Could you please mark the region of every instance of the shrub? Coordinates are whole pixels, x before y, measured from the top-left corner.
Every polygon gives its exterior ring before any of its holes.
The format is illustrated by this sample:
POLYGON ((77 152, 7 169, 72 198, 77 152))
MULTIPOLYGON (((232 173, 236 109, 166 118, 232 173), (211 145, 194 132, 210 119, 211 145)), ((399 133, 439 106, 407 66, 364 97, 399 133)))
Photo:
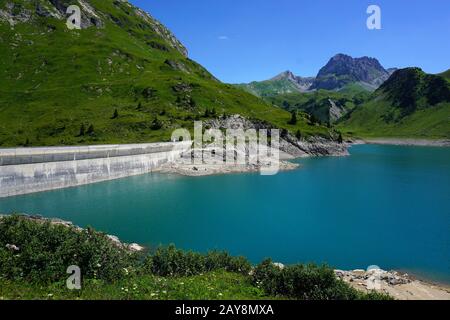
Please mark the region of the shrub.
POLYGON ((222 270, 221 269, 231 272, 246 274, 248 275, 252 268, 251 264, 246 258, 242 257, 234 257, 230 256, 227 252, 211 251, 205 257, 205 269, 208 271, 222 270))
POLYGON ((93 135, 95 130, 93 125, 91 124, 88 128, 86 134, 89 135, 93 135))
POLYGON ((296 111, 292 111, 291 114, 291 118, 288 122, 288 124, 292 125, 296 125, 298 121, 297 116, 297 115, 296 111))
POLYGON ((110 118, 113 119, 117 119, 119 116, 118 110, 116 109, 115 109, 112 117, 110 118))
POLYGON ((375 293, 364 294, 358 291, 336 277, 334 270, 324 265, 320 266, 312 264, 287 266, 282 269, 274 265, 270 259, 264 261, 256 267, 253 273, 252 278, 253 283, 264 290, 268 295, 283 296, 295 299, 308 300, 356 300, 389 299, 389 297, 381 294, 375 293))
POLYGON ((342 133, 339 133, 338 138, 337 140, 339 144, 342 144, 343 142, 343 138, 342 133))
POLYGON ((86 131, 85 125, 83 124, 81 124, 79 134, 80 137, 85 135, 86 131))
POLYGON ((152 122, 150 127, 151 127, 152 130, 160 130, 163 126, 162 122, 155 116, 155 117, 152 122))
POLYGON ((220 270, 245 274, 249 273, 251 269, 250 263, 244 257, 231 257, 228 253, 224 252, 213 251, 205 255, 191 252, 185 252, 176 248, 175 246, 171 245, 168 247, 162 247, 158 248, 154 255, 147 257, 143 268, 144 272, 162 276, 188 276, 197 275, 202 273, 220 270))
POLYGON ((62 225, 56 225, 49 222, 36 221, 20 216, 0 218, 0 276, 10 279, 22 279, 41 282, 59 281, 68 277, 66 271, 69 266, 76 265, 80 267, 83 276, 94 279, 100 279, 110 281, 119 280, 124 274, 124 269, 134 267, 137 257, 113 243, 106 235, 96 232, 91 229, 80 230, 62 225), (6 245, 15 245, 19 250, 9 250, 6 245))

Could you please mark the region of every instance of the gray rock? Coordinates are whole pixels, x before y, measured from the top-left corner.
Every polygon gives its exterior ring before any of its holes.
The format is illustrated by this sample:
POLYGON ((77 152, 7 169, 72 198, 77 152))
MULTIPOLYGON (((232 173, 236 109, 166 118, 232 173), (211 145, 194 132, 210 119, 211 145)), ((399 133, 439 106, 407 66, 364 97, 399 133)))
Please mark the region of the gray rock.
MULTIPOLYGON (((348 149, 348 145, 340 143, 320 137, 311 137, 305 140, 299 140, 291 134, 288 134, 281 138, 280 145, 280 150, 295 158, 297 157, 314 156, 345 156, 349 155, 348 149)), ((206 121, 205 125, 213 129, 220 129, 224 130, 228 129, 232 129, 236 130, 241 129, 245 130, 252 129, 260 130, 261 129, 275 129, 273 126, 263 121, 247 119, 239 115, 233 115, 228 117, 206 121)))
POLYGON ((20 251, 20 248, 17 246, 13 244, 6 244, 6 246, 5 246, 8 250, 16 252, 20 251))
POLYGON ((285 269, 285 265, 284 264, 275 262, 274 264, 273 262, 273 265, 281 270, 285 269))

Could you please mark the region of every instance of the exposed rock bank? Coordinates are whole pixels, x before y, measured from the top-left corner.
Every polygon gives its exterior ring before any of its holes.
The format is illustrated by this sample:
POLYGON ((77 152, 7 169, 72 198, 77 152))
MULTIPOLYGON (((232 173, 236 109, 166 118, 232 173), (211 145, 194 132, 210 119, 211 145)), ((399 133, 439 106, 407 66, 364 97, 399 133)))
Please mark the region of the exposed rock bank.
MULTIPOLYGON (((205 157, 209 157, 213 149, 223 148, 223 154, 238 153, 242 151, 236 149, 228 150, 223 145, 207 144, 203 144, 203 149, 193 151, 200 152, 203 159, 194 163, 192 150, 184 153, 182 158, 164 165, 157 171, 165 173, 173 173, 190 176, 202 176, 218 174, 245 172, 254 172, 261 171, 277 162, 278 171, 292 170, 298 168, 298 164, 292 163, 284 160, 291 160, 297 158, 313 156, 345 156, 349 155, 348 148, 348 144, 342 143, 321 137, 314 136, 303 139, 298 139, 294 136, 285 132, 281 136, 279 145, 276 151, 280 158, 266 157, 259 156, 258 160, 244 164, 227 163, 222 159, 218 161, 217 157, 213 163, 205 161, 205 157)), ((204 123, 205 129, 216 129, 225 132, 228 130, 270 130, 275 128, 269 124, 262 121, 247 119, 239 115, 234 115, 229 117, 210 120, 204 123)), ((246 145, 245 155, 248 159, 255 158, 255 156, 250 155, 249 149, 246 145)))
POLYGON ((396 271, 386 271, 379 269, 374 269, 369 271, 361 270, 346 271, 338 270, 334 271, 338 277, 352 286, 359 290, 367 292, 373 290, 390 295, 392 298, 400 300, 450 300, 450 287, 441 285, 437 285, 414 279, 407 274, 403 274, 396 271))
MULTIPOLYGON (((233 166, 224 164, 220 165, 202 164, 198 165, 188 164, 170 163, 163 166, 157 171, 163 173, 171 173, 178 174, 186 176, 192 176, 196 177, 213 175, 224 174, 239 173, 258 172, 262 169, 260 165, 235 165, 233 166)), ((280 164, 279 171, 285 171, 294 170, 298 168, 300 164, 297 164, 285 161, 281 161, 280 164)))

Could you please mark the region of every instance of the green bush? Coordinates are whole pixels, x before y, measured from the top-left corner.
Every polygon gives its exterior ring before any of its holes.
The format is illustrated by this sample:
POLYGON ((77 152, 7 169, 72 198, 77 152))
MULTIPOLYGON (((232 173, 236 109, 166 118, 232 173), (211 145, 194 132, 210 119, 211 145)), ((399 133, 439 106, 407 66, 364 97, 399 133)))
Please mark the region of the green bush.
POLYGON ((0 219, 0 275, 8 279, 22 279, 47 282, 63 280, 68 277, 66 271, 69 266, 74 265, 80 267, 83 276, 94 279, 113 281, 121 278, 126 271, 135 265, 136 257, 122 248, 113 244, 107 236, 90 229, 80 230, 62 225, 57 225, 41 221, 37 222, 21 216, 13 216, 0 219), (19 250, 8 249, 6 245, 15 245, 19 250))
POLYGON ((210 251, 205 257, 205 267, 207 271, 225 270, 231 272, 241 273, 242 274, 247 275, 251 272, 252 267, 249 261, 244 257, 232 257, 226 252, 214 251, 210 251))
POLYGON ((197 253, 181 251, 174 246, 170 245, 169 247, 162 247, 157 250, 154 255, 146 258, 143 268, 144 272, 162 276, 190 276, 218 270, 224 270, 248 275, 251 269, 251 265, 244 257, 232 257, 227 253, 214 251, 204 255, 197 253))
POLYGON ((311 264, 307 265, 295 265, 282 268, 275 265, 269 259, 264 261, 256 267, 253 273, 252 278, 253 283, 264 290, 268 295, 289 297, 290 298, 304 300, 353 300, 390 299, 387 296, 375 293, 364 294, 351 287, 336 277, 334 270, 326 266, 319 266, 311 264))

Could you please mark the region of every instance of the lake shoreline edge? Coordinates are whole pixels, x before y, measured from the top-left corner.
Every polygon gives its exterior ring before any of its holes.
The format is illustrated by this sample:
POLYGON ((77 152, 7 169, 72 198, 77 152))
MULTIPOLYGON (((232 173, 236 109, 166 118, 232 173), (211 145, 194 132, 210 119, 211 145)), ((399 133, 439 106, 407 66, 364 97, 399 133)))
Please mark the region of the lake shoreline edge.
POLYGON ((429 139, 402 138, 385 138, 382 137, 378 138, 364 138, 352 140, 350 143, 353 145, 364 144, 385 145, 408 146, 431 147, 450 147, 450 139, 435 139, 437 140, 429 139))

